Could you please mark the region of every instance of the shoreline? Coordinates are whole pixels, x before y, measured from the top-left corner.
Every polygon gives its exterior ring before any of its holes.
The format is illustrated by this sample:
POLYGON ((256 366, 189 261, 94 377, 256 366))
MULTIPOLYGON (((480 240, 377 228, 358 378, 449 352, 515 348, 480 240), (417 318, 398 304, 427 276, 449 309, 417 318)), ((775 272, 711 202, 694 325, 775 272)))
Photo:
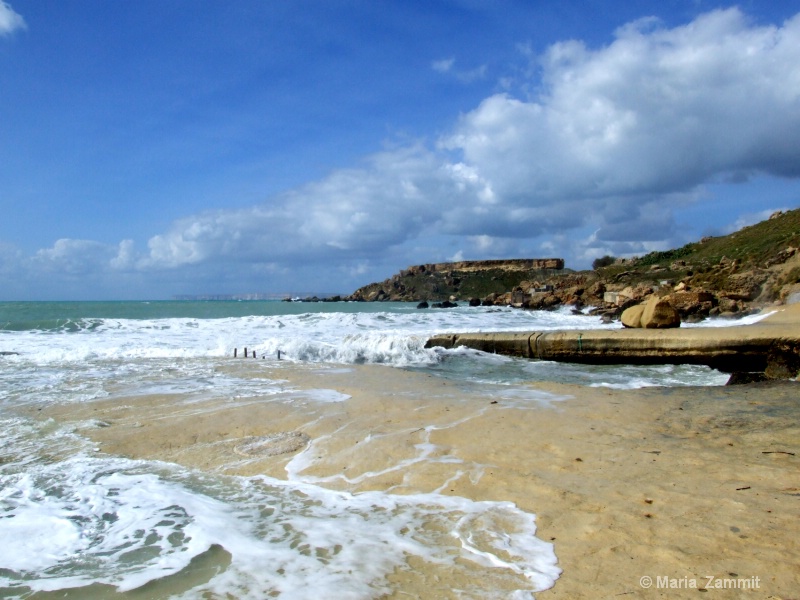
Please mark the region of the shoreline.
MULTIPOLYGON (((243 361, 232 361, 225 366, 239 374, 283 380, 298 398, 291 402, 270 402, 268 398, 218 399, 180 404, 167 395, 118 398, 78 405, 46 405, 22 409, 32 417, 72 424, 104 453, 135 458, 163 460, 206 471, 246 476, 264 474, 283 479, 301 477, 323 487, 356 493, 371 490, 402 494, 437 492, 477 500, 509 501, 536 516, 537 538, 553 544, 562 574, 552 589, 535 594, 537 598, 658 597, 696 598, 696 589, 644 589, 640 577, 706 582, 705 576, 746 578, 759 577, 758 597, 790 599, 800 585, 795 548, 800 530, 797 503, 800 498, 798 382, 777 382, 728 387, 616 390, 555 384, 522 385, 510 390, 469 385, 390 367, 367 365, 334 368, 317 365, 277 365, 267 373, 243 361), (287 451, 255 456, 236 451, 245 441, 278 435, 300 440, 287 451), (322 401, 303 390, 332 390, 351 397, 341 402, 322 401)), ((417 588, 405 582, 390 597, 403 597, 417 588)))

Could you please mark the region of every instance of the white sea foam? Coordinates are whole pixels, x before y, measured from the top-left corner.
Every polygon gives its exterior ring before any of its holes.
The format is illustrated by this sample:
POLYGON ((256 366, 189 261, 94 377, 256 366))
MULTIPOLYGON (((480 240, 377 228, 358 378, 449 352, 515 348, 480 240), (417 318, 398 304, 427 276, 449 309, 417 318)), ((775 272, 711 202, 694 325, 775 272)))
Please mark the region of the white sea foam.
POLYGON ((324 403, 334 403, 343 402, 350 398, 350 396, 332 389, 305 389, 307 390, 298 391, 291 394, 292 397, 299 398, 304 400, 309 399, 313 401, 324 403))
POLYGON ((552 546, 535 538, 534 517, 509 503, 473 501, 431 493, 401 497, 375 491, 356 495, 328 490, 301 481, 285 482, 266 477, 217 479, 196 477, 169 465, 80 455, 26 472, 2 475, 0 538, 19 541, 0 548, 0 593, 5 596, 104 583, 124 592, 185 569, 191 560, 218 545, 231 555, 231 564, 209 580, 184 592, 187 598, 205 593, 242 598, 262 598, 272 592, 291 599, 376 597, 390 590, 386 575, 408 568, 407 557, 416 557, 432 571, 460 571, 476 596, 487 597, 499 581, 509 597, 515 590, 525 596, 551 586, 559 574, 552 546))
MULTIPOLYGON (((136 369, 135 360, 186 362, 184 366, 199 358, 220 358, 232 356, 235 349, 241 357, 246 347, 249 357, 254 352, 258 358, 277 359, 279 351, 282 360, 342 364, 377 363, 398 366, 433 365, 442 357, 436 350, 423 347, 428 337, 441 333, 495 331, 542 331, 553 330, 619 328, 619 323, 603 324, 599 318, 572 314, 570 310, 548 311, 528 311, 506 308, 470 307, 442 310, 418 310, 404 305, 383 311, 377 305, 365 307, 362 312, 324 312, 209 319, 185 318, 145 319, 85 319, 76 331, 0 331, 2 346, 19 351, 21 355, 4 357, 4 363, 36 366, 38 379, 53 377, 53 387, 64 388, 62 365, 85 365, 87 370, 101 361, 120 371, 136 369)), ((699 325, 715 327, 742 325, 758 321, 764 315, 754 315, 738 321, 710 318, 699 325)), ((103 391, 90 386, 82 392, 87 400, 102 395, 103 391)), ((196 385, 204 380, 193 375, 183 381, 196 385)))
POLYGON ((777 311, 764 311, 762 312, 738 318, 712 317, 695 323, 684 323, 681 327, 731 327, 751 325, 757 323, 762 320, 775 313, 777 311))
POLYGON ((234 349, 272 358, 281 350, 283 359, 348 363, 368 362, 398 364, 426 363, 433 359, 432 353, 424 349, 424 342, 431 335, 444 332, 508 330, 532 330, 606 327, 597 319, 560 312, 537 312, 506 309, 465 308, 421 311, 407 308, 384 312, 327 312, 215 319, 173 318, 148 320, 128 319, 91 319, 91 326, 85 326, 76 331, 1 331, 0 336, 4 348, 12 348, 20 352, 19 356, 6 357, 9 361, 54 364, 99 360, 172 359, 231 356, 234 349))
MULTIPOLYGON (((150 583, 153 597, 213 597, 262 598, 270 594, 293 599, 379 597, 391 589, 386 576, 408 569, 410 556, 435 580, 441 575, 453 573, 468 585, 466 597, 531 598, 534 591, 550 587, 560 573, 552 546, 535 538, 534 516, 504 502, 478 502, 433 493, 399 496, 383 492, 353 494, 324 489, 298 471, 288 482, 265 477, 245 478, 195 474, 173 465, 92 455, 90 444, 52 422, 37 423, 15 418, 0 421, 5 434, 0 451, 0 539, 14 541, 0 546, 0 597, 26 597, 32 592, 46 592, 103 583, 122 592, 150 583), (212 552, 215 547, 228 557, 202 579, 171 580, 160 592, 161 579, 187 570, 192 560, 212 552)), ((423 442, 418 449, 421 456, 432 452, 423 442)))
MULTIPOLYGON (((232 398, 277 395, 286 391, 281 383, 219 368, 235 353, 266 358, 265 366, 276 362, 279 350, 282 362, 314 362, 324 366, 370 363, 429 369, 444 376, 485 383, 513 383, 531 378, 616 387, 702 383, 703 376, 678 370, 660 379, 658 372, 638 372, 646 367, 635 367, 624 375, 583 366, 563 365, 556 367, 463 349, 424 348, 426 340, 433 334, 469 331, 541 331, 551 329, 619 328, 619 324, 604 324, 597 318, 573 314, 569 311, 526 311, 508 308, 466 307, 444 310, 421 310, 405 305, 349 307, 350 312, 333 311, 207 319, 189 318, 137 319, 84 319, 72 328, 53 330, 0 331, 1 346, 22 351, 19 356, 5 356, 0 363, 0 381, 7 393, 0 395, 0 403, 82 402, 115 396, 152 394, 181 396, 185 401, 223 394, 232 398)), ((761 315, 739 321, 709 320, 704 325, 729 326, 750 323, 761 315)), ((251 359, 250 372, 263 362, 251 359)), ((324 400, 345 400, 328 394, 324 400)), ((710 375, 708 383, 717 383, 710 375)))
POLYGON ((524 364, 524 371, 530 374, 533 380, 552 381, 557 380, 562 382, 595 387, 606 387, 614 389, 632 389, 657 386, 712 386, 723 385, 727 382, 729 375, 701 365, 627 365, 623 364, 601 365, 589 365, 562 363, 547 361, 531 361, 524 364))

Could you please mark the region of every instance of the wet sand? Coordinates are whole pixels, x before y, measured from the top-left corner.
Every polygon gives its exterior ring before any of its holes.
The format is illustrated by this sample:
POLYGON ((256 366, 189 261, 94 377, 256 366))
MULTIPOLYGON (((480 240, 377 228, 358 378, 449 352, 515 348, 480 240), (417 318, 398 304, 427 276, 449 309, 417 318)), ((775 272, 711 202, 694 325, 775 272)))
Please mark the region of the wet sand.
MULTIPOLYGON (((378 366, 331 367, 233 360, 223 368, 248 376, 284 380, 292 398, 261 397, 187 402, 171 396, 143 396, 67 406, 30 407, 37 417, 72 423, 104 453, 134 458, 159 459, 209 471, 245 475, 266 474, 282 479, 298 475, 328 488, 352 491, 383 490, 399 494, 437 491, 478 500, 507 500, 537 515, 537 537, 553 543, 563 572, 553 589, 537 594, 537 598, 697 598, 697 590, 685 586, 708 587, 707 575, 717 577, 710 585, 749 585, 756 589, 708 589, 719 598, 799 598, 800 585, 800 382, 785 382, 726 387, 623 390, 536 384, 523 393, 491 395, 479 386, 444 380, 426 374, 378 366), (344 402, 321 402, 302 390, 331 389, 352 396, 344 402), (642 588, 641 577, 652 577, 652 588, 642 588), (682 585, 684 589, 664 589, 660 584, 682 585)), ((426 597, 423 586, 410 581, 394 597, 426 597)))

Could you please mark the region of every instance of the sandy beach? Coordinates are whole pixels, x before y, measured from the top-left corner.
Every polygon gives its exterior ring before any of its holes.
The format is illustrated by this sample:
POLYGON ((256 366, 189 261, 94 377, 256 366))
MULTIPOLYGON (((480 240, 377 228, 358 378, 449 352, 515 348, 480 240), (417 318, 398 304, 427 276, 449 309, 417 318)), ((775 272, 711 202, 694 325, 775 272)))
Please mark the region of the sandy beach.
MULTIPOLYGON (((520 403, 513 395, 486 396, 479 386, 443 380, 427 374, 379 366, 358 365, 341 368, 308 364, 275 363, 271 370, 233 359, 226 368, 280 380, 296 390, 328 390, 329 400, 350 396, 346 401, 311 401, 287 404, 263 403, 258 397, 175 405, 169 396, 144 396, 74 405, 29 407, 32 416, 76 424, 77 431, 95 441, 98 453, 170 461, 201 470, 243 475, 265 474, 284 479, 296 471, 325 487, 349 491, 386 490, 399 494, 437 491, 473 499, 510 501, 537 516, 537 538, 552 542, 563 573, 552 589, 537 594, 538 598, 697 597, 696 586, 724 598, 797 599, 800 588, 800 468, 798 382, 723 387, 661 388, 626 390, 538 384, 532 394, 541 401, 520 403)), ((427 598, 425 572, 401 576, 395 598, 427 598)))

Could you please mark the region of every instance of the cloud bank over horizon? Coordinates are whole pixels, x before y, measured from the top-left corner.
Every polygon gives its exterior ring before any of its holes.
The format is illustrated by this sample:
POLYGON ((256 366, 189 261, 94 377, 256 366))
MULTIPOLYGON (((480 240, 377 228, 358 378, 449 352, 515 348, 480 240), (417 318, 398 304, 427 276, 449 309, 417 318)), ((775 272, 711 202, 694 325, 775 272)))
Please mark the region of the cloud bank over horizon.
MULTIPOLYGON (((252 205, 187 214, 142 243, 127 239, 114 244, 65 238, 27 258, 11 246, 0 246, 0 275, 31 283, 41 277, 93 277, 112 288, 117 276, 133 282, 154 275, 166 279, 181 271, 201 282, 201 273, 220 273, 241 267, 248 277, 314 268, 323 273, 319 286, 329 289, 338 283, 350 292, 380 265, 383 278, 406 265, 455 257, 468 259, 557 254, 577 269, 603 254, 632 255, 689 242, 675 214, 707 202, 706 186, 747 182, 762 177, 794 180, 800 172, 800 13, 781 24, 756 24, 736 7, 706 13, 683 25, 669 28, 653 17, 621 25, 608 44, 594 49, 578 39, 559 41, 529 60, 527 76, 505 81, 435 139, 390 144, 358 163, 252 205)), ((25 24, 8 5, 0 1, 0 36, 25 24)), ((430 60, 430 68, 445 77, 456 73, 456 57, 430 60)), ((724 226, 744 217, 733 213, 724 226)), ((487 76, 484 67, 468 76, 487 76)))

